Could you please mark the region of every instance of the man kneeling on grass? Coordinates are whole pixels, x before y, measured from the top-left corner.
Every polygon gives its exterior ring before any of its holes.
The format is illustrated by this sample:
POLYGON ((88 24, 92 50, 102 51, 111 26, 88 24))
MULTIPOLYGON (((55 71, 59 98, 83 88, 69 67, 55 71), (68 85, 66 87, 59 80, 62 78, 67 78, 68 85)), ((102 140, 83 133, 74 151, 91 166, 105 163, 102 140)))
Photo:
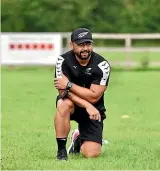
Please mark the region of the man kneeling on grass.
POLYGON ((54 123, 56 132, 56 136, 58 148, 57 157, 58 160, 67 160, 68 158, 67 153, 77 154, 81 152, 84 157, 95 157, 99 156, 101 152, 102 140, 103 125, 103 121, 106 117, 105 112, 106 110, 104 104, 104 93, 108 85, 110 73, 110 66, 108 62, 101 56, 93 51, 92 46, 92 34, 89 29, 83 28, 78 28, 72 32, 71 36, 71 40, 70 44, 72 49, 66 53, 58 57, 56 65, 55 78, 54 83, 55 87, 59 90, 59 94, 57 98, 57 107, 56 114, 54 119, 54 123), (78 124, 78 130, 72 131, 71 143, 67 151, 66 146, 67 139, 70 129, 70 120, 75 120, 78 124))

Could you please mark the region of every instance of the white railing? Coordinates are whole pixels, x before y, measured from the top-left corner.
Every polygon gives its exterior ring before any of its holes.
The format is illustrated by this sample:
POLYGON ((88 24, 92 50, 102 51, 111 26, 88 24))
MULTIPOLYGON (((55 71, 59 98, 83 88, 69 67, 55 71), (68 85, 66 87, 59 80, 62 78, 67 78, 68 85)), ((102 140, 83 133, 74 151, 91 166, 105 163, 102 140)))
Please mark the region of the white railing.
MULTIPOLYGON (((131 53, 134 52, 160 52, 160 47, 133 47, 132 42, 132 40, 152 40, 160 39, 160 35, 159 33, 143 34, 111 34, 97 33, 93 33, 93 39, 109 39, 120 40, 124 40, 125 42, 124 47, 94 47, 94 50, 100 52, 106 51, 109 52, 125 52, 126 63, 122 62, 121 65, 124 63, 124 65, 129 64, 131 60, 131 53)), ((64 51, 68 50, 69 48, 70 34, 72 33, 61 33, 62 37, 67 39, 68 43, 66 47, 65 46, 64 51)), ((153 62, 153 65, 155 65, 155 62, 153 62)), ((136 65, 136 62, 133 64, 136 65)), ((158 61, 158 65, 160 64, 158 61)), ((160 59, 159 60, 160 62, 160 59)))
MULTIPOLYGON (((1 36, 2 41, 1 42, 1 64, 7 64, 5 65, 11 64, 30 65, 34 64, 47 65, 51 65, 55 64, 56 59, 61 53, 65 52, 70 49, 69 45, 71 33, 67 32, 68 33, 59 32, 61 33, 2 33, 1 36), (62 47, 64 39, 68 40, 67 41, 66 46, 62 47)), ((116 60, 112 65, 123 65, 127 66, 132 65, 137 65, 136 61, 132 60, 131 52, 160 52, 160 47, 134 47, 131 40, 136 40, 141 39, 150 41, 151 39, 156 40, 160 40, 160 33, 154 34, 115 34, 93 33, 93 39, 105 39, 124 40, 124 47, 95 47, 94 45, 94 50, 99 53, 100 52, 125 52, 125 61, 121 59, 116 60)), ((157 56, 155 61, 151 59, 150 64, 153 63, 153 65, 160 65, 160 57, 157 61, 157 56)), ((111 61, 112 62, 112 58, 111 61)))

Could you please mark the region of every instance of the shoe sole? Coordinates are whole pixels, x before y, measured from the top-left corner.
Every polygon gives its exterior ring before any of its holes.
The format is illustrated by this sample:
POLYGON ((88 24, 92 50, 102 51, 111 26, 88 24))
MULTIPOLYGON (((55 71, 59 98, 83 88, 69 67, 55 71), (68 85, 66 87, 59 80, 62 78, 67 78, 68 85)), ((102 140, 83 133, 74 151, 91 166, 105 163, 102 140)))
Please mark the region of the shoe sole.
POLYGON ((76 130, 72 131, 71 136, 71 143, 67 150, 67 154, 69 154, 69 152, 72 147, 74 143, 73 139, 74 141, 73 137, 74 138, 73 134, 74 136, 74 132, 77 132, 75 131, 76 130))

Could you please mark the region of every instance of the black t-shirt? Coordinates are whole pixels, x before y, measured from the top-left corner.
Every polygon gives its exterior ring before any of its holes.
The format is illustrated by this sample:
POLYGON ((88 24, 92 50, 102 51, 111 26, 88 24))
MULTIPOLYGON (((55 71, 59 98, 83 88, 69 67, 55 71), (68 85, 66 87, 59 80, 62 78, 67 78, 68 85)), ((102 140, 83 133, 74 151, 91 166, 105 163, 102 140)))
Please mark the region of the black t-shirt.
MULTIPOLYGON (((84 87, 89 89, 91 85, 91 84, 104 85, 108 85, 110 73, 110 66, 107 60, 106 60, 101 56, 98 54, 94 52, 92 52, 90 60, 87 66, 81 66, 77 60, 72 50, 64 54, 63 54, 57 58, 56 68, 55 73, 55 77, 60 77, 62 73, 67 76, 68 79, 72 82, 79 86, 84 87)), ((104 104, 104 93, 101 98, 94 104, 93 105, 100 111, 104 111, 106 110, 104 104)))

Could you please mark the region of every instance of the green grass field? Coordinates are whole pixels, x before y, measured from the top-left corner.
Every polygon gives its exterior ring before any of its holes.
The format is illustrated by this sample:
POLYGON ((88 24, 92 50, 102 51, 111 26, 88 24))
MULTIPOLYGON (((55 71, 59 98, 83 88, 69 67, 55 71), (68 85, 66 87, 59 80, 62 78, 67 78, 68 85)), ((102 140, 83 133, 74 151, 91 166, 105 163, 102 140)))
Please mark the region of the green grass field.
MULTIPOLYGON (((55 100, 57 92, 53 86, 53 70, 49 68, 30 68, 14 69, 3 68, 1 72, 2 90, 2 112, 1 116, 2 122, 2 129, 1 133, 2 141, 1 149, 2 153, 2 161, 1 166, 2 170, 121 170, 119 169, 128 170, 153 170, 160 169, 160 83, 160 72, 153 71, 135 72, 119 72, 113 71, 111 74, 110 84, 105 97, 105 103, 107 104, 108 112, 108 117, 104 122, 104 139, 107 139, 110 143, 102 147, 102 154, 99 158, 91 159, 85 159, 81 156, 70 156, 68 161, 59 162, 55 160, 56 152, 56 145, 53 121, 53 116, 55 112, 55 100), (121 118, 122 115, 128 115, 130 118, 121 118)), ((77 126, 73 121, 72 126, 73 130, 77 126)))

